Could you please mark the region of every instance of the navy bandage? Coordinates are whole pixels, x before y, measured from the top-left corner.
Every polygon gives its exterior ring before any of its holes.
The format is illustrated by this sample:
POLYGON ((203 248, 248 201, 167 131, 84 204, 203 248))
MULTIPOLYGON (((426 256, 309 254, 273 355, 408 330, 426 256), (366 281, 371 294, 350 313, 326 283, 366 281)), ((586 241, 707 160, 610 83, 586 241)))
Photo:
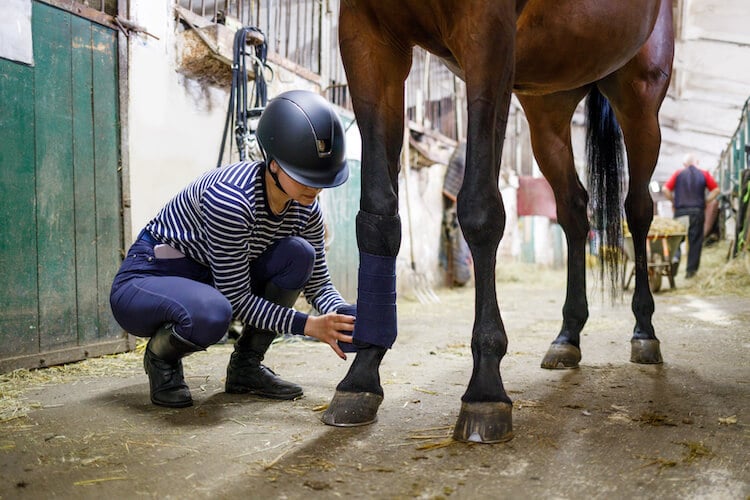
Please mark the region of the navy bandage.
POLYGON ((357 341, 388 348, 392 347, 397 335, 396 294, 396 257, 380 256, 360 252, 360 261, 358 282, 357 318, 353 336, 357 341))
MULTIPOLYGON (((357 317, 357 306, 355 305, 347 304, 339 307, 336 311, 338 314, 342 314, 357 317)), ((338 341, 337 342, 342 351, 346 353, 356 352, 357 350, 353 343, 338 341)), ((352 333, 346 331, 340 332, 348 335, 352 333)))

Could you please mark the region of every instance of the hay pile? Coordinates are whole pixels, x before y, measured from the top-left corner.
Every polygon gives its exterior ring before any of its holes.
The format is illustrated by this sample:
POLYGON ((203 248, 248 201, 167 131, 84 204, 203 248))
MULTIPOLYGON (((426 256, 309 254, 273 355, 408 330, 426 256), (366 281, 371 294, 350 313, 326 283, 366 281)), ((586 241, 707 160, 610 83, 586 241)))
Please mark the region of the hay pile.
POLYGON ((0 374, 0 424, 25 417, 33 410, 41 408, 41 404, 37 402, 28 400, 24 393, 32 389, 74 381, 82 377, 129 377, 139 372, 142 355, 136 352, 129 352, 120 354, 88 359, 83 361, 34 370, 22 369, 15 370, 8 373, 0 374))
MULTIPOLYGON (((681 234, 686 234, 686 227, 678 221, 674 219, 657 216, 655 216, 650 226, 648 234, 649 237, 662 236, 669 236, 681 234)), ((630 238, 631 234, 626 221, 623 221, 623 235, 630 238)))
POLYGON ((750 252, 746 251, 741 253, 733 259, 727 261, 726 241, 704 249, 701 258, 701 265, 695 287, 704 292, 720 294, 731 294, 744 297, 750 297, 750 252))
POLYGON ((0 374, 0 423, 7 422, 19 418, 23 418, 32 410, 40 407, 40 403, 30 402, 23 397, 23 394, 28 387, 31 376, 29 370, 16 370, 6 374, 0 374))

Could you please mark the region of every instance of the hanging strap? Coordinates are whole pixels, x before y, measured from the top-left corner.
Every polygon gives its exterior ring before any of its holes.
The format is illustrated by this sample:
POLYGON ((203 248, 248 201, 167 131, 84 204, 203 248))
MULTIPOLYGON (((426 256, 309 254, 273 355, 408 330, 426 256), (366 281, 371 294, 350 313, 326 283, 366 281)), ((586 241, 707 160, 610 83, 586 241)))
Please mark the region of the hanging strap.
POLYGON ((235 33, 233 48, 232 79, 229 102, 217 164, 217 168, 221 166, 230 125, 234 131, 235 138, 241 161, 246 160, 245 143, 250 133, 248 126, 248 118, 258 116, 267 103, 267 86, 265 78, 265 72, 268 68, 267 63, 267 45, 266 38, 262 31, 255 27, 243 27, 235 33), (246 49, 248 36, 252 32, 252 38, 257 39, 259 34, 263 42, 254 46, 254 55, 252 62, 255 79, 255 98, 252 109, 248 109, 247 79, 248 80, 246 49))

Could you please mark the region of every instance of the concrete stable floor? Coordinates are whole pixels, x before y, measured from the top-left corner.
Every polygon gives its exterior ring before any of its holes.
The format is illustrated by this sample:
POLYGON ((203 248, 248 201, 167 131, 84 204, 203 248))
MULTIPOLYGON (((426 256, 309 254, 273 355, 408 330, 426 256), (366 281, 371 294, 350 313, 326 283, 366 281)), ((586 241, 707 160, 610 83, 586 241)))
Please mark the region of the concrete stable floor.
POLYGON ((514 401, 514 440, 504 444, 480 445, 451 442, 449 438, 471 370, 470 334, 473 317, 473 289, 439 290, 440 304, 401 301, 399 312, 399 338, 380 369, 386 395, 376 425, 341 430, 323 425, 318 418, 351 361, 340 361, 327 346, 308 341, 275 343, 266 360, 279 374, 304 386, 305 397, 285 403, 223 393, 223 380, 231 346, 219 345, 185 359, 185 372, 195 400, 194 407, 175 411, 150 405, 140 354, 130 353, 47 371, 18 373, 0 379, 5 404, 11 399, 17 407, 0 420, 0 498, 416 498, 675 498, 746 499, 750 494, 749 438, 750 382, 750 301, 741 295, 707 294, 678 280, 678 288, 656 294, 655 324, 666 363, 655 367, 629 363, 629 341, 633 323, 629 292, 613 306, 597 292, 590 293, 591 314, 582 339, 583 359, 579 370, 547 371, 538 366, 560 323, 564 289, 564 272, 526 270, 499 272, 498 295, 511 346, 501 366, 505 386, 514 401))

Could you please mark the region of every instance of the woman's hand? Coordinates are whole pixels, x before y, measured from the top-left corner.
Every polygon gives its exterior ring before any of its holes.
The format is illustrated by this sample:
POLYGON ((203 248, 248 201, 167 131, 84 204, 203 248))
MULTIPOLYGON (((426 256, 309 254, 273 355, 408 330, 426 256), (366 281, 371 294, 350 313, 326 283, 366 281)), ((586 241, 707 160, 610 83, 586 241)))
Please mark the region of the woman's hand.
POLYGON ((352 343, 352 336, 344 333, 354 331, 355 317, 349 315, 339 314, 334 312, 319 316, 308 316, 304 330, 304 334, 317 339, 330 345, 331 347, 341 359, 347 359, 346 355, 337 344, 337 341, 352 343))

